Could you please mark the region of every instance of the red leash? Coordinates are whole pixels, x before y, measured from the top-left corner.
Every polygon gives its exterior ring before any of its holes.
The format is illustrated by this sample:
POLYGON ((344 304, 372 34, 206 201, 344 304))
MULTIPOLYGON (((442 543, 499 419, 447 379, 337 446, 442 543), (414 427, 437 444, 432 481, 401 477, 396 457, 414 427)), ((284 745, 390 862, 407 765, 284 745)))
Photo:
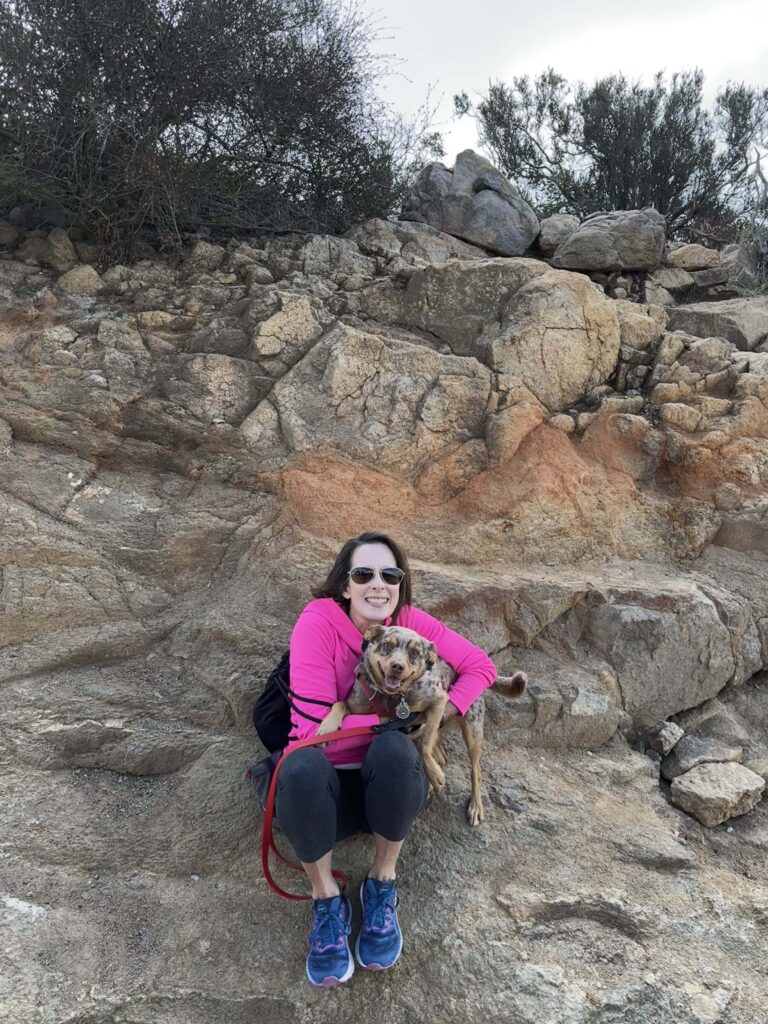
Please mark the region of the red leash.
MULTIPOLYGON (((269 863, 269 855, 272 850, 279 860, 292 870, 303 871, 301 866, 287 859, 277 848, 274 841, 272 827, 278 775, 285 760, 294 752, 303 748, 327 743, 339 738, 352 738, 379 732, 373 726, 341 729, 324 735, 311 737, 301 741, 283 752, 275 767, 270 783, 264 814, 262 831, 261 858, 263 873, 268 885, 279 895, 290 900, 309 900, 312 896, 292 894, 281 888, 275 881, 272 875, 269 863)), ((348 880, 342 872, 334 870, 332 875, 339 880, 342 890, 346 889, 348 880)))

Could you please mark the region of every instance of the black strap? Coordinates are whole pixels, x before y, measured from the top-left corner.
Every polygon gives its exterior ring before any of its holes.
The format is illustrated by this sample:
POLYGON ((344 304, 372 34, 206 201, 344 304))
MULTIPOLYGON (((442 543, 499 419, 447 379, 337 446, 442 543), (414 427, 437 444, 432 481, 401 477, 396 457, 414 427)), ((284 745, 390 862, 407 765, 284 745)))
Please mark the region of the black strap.
POLYGON ((372 727, 372 731, 377 734, 393 731, 406 729, 410 726, 414 725, 419 717, 419 712, 413 712, 406 718, 402 719, 395 717, 391 718, 386 722, 372 727))
POLYGON ((317 724, 321 723, 323 719, 312 715, 298 707, 295 702, 297 700, 308 703, 319 705, 328 708, 332 707, 334 703, 311 698, 305 697, 292 690, 289 685, 282 679, 278 679, 277 682, 279 687, 291 709, 298 715, 317 724))

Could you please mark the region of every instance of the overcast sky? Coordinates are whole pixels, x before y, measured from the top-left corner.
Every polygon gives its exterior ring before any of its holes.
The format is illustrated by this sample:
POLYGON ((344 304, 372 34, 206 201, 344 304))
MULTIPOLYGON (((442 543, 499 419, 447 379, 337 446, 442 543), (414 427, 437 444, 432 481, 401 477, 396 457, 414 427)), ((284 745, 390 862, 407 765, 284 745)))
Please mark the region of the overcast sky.
POLYGON ((361 8, 371 14, 378 31, 377 49, 402 59, 397 71, 385 81, 385 97, 396 109, 409 113, 419 106, 431 85, 434 102, 440 101, 438 120, 445 139, 446 163, 451 165, 457 152, 477 145, 474 124, 468 117, 457 122, 452 119, 452 95, 465 89, 472 97, 485 91, 490 80, 510 81, 514 75, 534 75, 550 66, 568 78, 588 81, 617 72, 649 82, 656 70, 679 71, 700 67, 706 76, 705 95, 708 101, 728 79, 768 87, 768 4, 762 0, 647 0, 630 10, 617 3, 598 4, 581 0, 478 0, 458 4, 449 0, 361 0, 361 8))

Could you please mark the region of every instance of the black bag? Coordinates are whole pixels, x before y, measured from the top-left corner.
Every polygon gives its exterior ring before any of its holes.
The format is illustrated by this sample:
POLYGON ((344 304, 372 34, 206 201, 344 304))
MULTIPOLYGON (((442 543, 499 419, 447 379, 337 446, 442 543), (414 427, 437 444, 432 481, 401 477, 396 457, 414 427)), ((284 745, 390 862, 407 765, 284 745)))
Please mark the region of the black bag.
MULTIPOLYGON (((263 691, 255 703, 253 714, 253 723, 261 741, 270 752, 281 751, 287 746, 291 727, 291 708, 298 714, 318 724, 322 719, 311 715, 295 707, 293 701, 299 696, 290 689, 289 664, 289 651, 286 651, 278 664, 269 675, 263 691)), ((316 704, 328 708, 332 707, 332 702, 323 701, 301 697, 302 702, 316 704)))

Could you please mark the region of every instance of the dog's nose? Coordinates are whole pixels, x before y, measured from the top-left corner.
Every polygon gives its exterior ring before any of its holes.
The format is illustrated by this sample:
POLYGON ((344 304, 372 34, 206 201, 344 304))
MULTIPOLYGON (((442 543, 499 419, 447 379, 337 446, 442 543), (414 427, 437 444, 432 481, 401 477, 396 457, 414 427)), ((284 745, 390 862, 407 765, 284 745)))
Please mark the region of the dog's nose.
POLYGON ((390 674, 395 675, 399 675, 403 673, 405 667, 403 663, 395 661, 390 662, 390 674))

